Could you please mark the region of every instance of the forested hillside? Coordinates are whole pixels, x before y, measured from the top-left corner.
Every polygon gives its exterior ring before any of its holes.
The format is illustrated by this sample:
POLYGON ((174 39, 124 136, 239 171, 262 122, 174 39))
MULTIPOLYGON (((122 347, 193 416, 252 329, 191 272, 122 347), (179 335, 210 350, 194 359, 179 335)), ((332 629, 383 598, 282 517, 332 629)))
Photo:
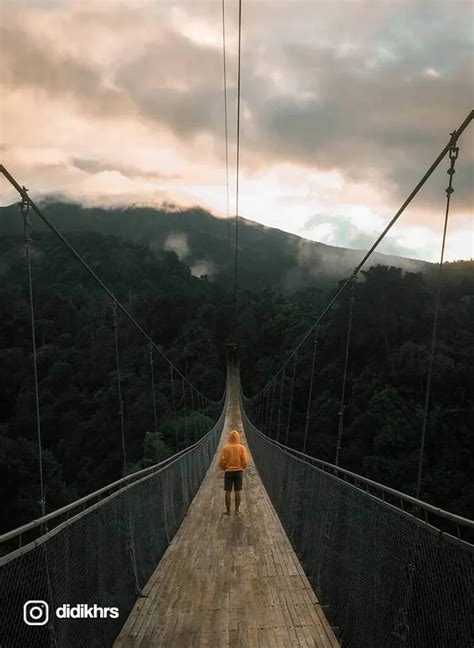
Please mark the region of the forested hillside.
MULTIPOLYGON (((432 284, 421 274, 404 273, 398 268, 377 266, 362 273, 356 289, 346 391, 345 423, 340 465, 409 494, 415 495, 423 409, 432 329, 434 296, 432 284)), ((474 481, 473 477, 474 437, 473 367, 474 363, 474 305, 473 262, 456 262, 445 265, 436 350, 434 358, 421 499, 471 518, 474 514, 474 481)), ((257 300, 250 301, 242 314, 242 340, 252 340, 252 345, 241 350, 244 391, 249 395, 256 393, 274 374, 315 319, 328 295, 306 291, 295 295, 288 302, 269 292, 257 300), (257 328, 256 321, 266 322, 257 328)), ((320 327, 307 453, 334 463, 350 297, 347 293, 320 327)), ((289 445, 302 450, 309 387, 313 340, 313 336, 298 353, 289 439, 289 445)), ((293 367, 291 362, 284 378, 280 440, 285 436, 293 367)), ((280 384, 278 380, 273 401, 278 408, 280 384)))
MULTIPOLYGON (((111 302, 51 233, 35 233, 33 247, 33 268, 37 330, 40 399, 48 511, 120 477, 121 454, 111 302)), ((372 267, 360 276, 355 304, 341 465, 409 493, 414 493, 433 305, 433 289, 423 274, 404 273, 398 267, 372 267)), ((223 394, 225 378, 225 342, 234 338, 232 285, 195 276, 175 253, 102 234, 83 232, 68 235, 69 239, 183 373, 205 394, 217 402, 223 394)), ((471 517, 474 510, 473 455, 474 451, 472 366, 474 360, 472 263, 462 262, 445 266, 437 350, 435 357, 422 498, 442 507, 471 517)), ((0 303, 0 494, 2 502, 1 531, 40 515, 30 320, 25 259, 22 236, 4 236, 0 241, 2 287, 0 303)), ((125 405, 125 433, 129 471, 170 455, 209 427, 210 418, 192 413, 188 396, 177 395, 175 418, 168 366, 154 359, 159 433, 154 433, 148 347, 124 317, 119 318, 122 381, 125 405)), ((249 396, 257 392, 278 368, 337 287, 337 282, 287 293, 276 289, 240 289, 238 329, 244 392, 249 396)), ((346 296, 321 326, 310 426, 309 453, 333 462, 348 308, 346 296)), ((305 345, 298 358, 289 444, 301 449, 308 392, 312 343, 305 345)), ((291 375, 287 373, 284 387, 287 394, 291 375)), ((283 422, 288 402, 283 401, 283 422)))
MULTIPOLYGON (((50 220, 63 232, 92 232, 115 235, 125 241, 143 245, 155 251, 174 250, 189 267, 195 276, 207 275, 215 281, 225 286, 234 279, 234 255, 235 221, 217 218, 201 208, 183 209, 168 207, 155 208, 135 207, 106 209, 97 207, 87 208, 77 204, 56 202, 49 200, 44 203, 44 210, 50 220)), ((239 282, 242 287, 256 292, 269 288, 289 294, 306 287, 331 288, 336 281, 351 273, 363 256, 362 251, 330 246, 301 238, 276 229, 239 217, 239 282)), ((371 258, 370 264, 395 265, 411 271, 429 271, 433 264, 376 253, 371 258)), ((21 234, 22 223, 17 204, 0 209, 0 235, 21 234)), ((40 220, 35 218, 35 231, 47 231, 40 220)))
MULTIPOLYGON (((47 505, 49 510, 121 477, 122 464, 111 300, 94 282, 58 240, 50 234, 35 235, 33 259, 40 401, 47 505)), ((228 329, 226 297, 215 285, 192 276, 189 268, 172 252, 157 253, 101 234, 83 233, 68 237, 87 261, 165 351, 178 368, 207 396, 218 401, 223 394, 225 377, 224 346, 225 333, 228 329)), ((23 241, 21 237, 4 237, 0 242, 2 265, 2 288, 0 302, 0 465, 1 530, 39 516, 39 486, 29 304, 23 241)), ((190 442, 196 431, 208 430, 210 420, 205 417, 195 421, 192 416, 189 389, 183 398, 181 381, 174 375, 175 400, 173 404, 168 366, 155 355, 154 367, 159 431, 158 439, 154 431, 148 346, 130 322, 119 313, 120 364, 125 415, 125 437, 129 470, 163 459, 179 448, 190 442)))

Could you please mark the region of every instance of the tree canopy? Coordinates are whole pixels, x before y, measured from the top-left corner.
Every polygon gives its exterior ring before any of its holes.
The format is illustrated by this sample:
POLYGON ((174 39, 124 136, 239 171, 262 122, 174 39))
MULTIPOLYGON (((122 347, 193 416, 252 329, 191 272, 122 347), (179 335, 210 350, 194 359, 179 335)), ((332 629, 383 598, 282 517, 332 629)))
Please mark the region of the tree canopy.
MULTIPOLYGON (((122 462, 112 306, 110 298, 95 284, 57 239, 47 233, 36 233, 32 253, 44 475, 48 511, 121 477, 122 462)), ((433 274, 410 273, 391 266, 373 266, 361 274, 356 290, 340 465, 414 495, 433 314, 433 274)), ((233 291, 222 281, 194 277, 189 266, 175 254, 103 234, 84 231, 67 235, 71 242, 184 375, 205 395, 218 402, 225 386, 225 343, 233 338, 233 291)), ((472 263, 462 262, 445 265, 429 414, 421 498, 462 515, 472 516, 474 509, 472 462, 474 449, 472 365, 474 361, 472 263)), ((28 290, 22 237, 14 235, 1 238, 2 272, 0 347, 0 497, 4 504, 0 518, 1 532, 40 516, 37 438, 28 290)), ((149 347, 134 326, 119 313, 118 332, 126 452, 129 471, 163 460, 206 432, 219 412, 203 409, 176 373, 171 376, 167 363, 154 353, 154 371, 157 427, 154 422, 149 347)), ((239 290, 238 334, 243 390, 248 397, 258 392, 276 372, 335 291, 324 283, 288 293, 272 287, 239 290)), ((307 452, 327 461, 334 461, 349 300, 346 293, 320 326, 307 452)), ((313 346, 311 337, 297 356, 288 444, 301 450, 304 433, 313 346)), ((290 369, 284 375, 281 432, 286 432, 292 378, 290 369)), ((274 415, 272 435, 278 422, 274 415)))

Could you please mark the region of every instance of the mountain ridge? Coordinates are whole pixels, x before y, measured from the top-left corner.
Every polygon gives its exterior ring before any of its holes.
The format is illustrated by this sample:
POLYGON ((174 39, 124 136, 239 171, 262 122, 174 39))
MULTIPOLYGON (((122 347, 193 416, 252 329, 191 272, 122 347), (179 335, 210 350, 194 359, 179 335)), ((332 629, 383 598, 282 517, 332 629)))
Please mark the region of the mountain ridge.
MULTIPOLYGON (((179 258, 190 266, 193 274, 227 282, 233 281, 235 222, 217 217, 200 207, 184 208, 165 206, 158 208, 136 206, 115 208, 89 207, 73 202, 44 199, 40 204, 51 222, 65 234, 81 231, 89 231, 115 235, 119 238, 144 245, 156 250, 168 249, 176 252, 179 258)), ((285 293, 315 285, 323 288, 350 275, 366 251, 330 245, 311 240, 244 218, 239 218, 238 265, 239 284, 246 289, 259 290, 269 287, 278 288, 285 293)), ((364 269, 377 265, 395 266, 411 272, 425 271, 433 267, 432 263, 398 256, 374 252, 364 269)), ((0 208, 0 235, 17 235, 23 233, 23 224, 16 204, 0 208)), ((32 214, 33 231, 46 229, 45 225, 32 214)))

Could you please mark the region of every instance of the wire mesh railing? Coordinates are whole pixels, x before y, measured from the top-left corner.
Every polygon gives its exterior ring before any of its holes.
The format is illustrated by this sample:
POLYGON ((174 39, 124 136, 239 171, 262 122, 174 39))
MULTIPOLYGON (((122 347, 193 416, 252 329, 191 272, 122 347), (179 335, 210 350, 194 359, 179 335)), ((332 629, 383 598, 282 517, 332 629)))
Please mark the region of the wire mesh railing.
MULTIPOLYGON (((162 556, 180 524, 191 501, 199 487, 215 452, 224 421, 225 407, 218 421, 205 437, 188 449, 157 466, 151 471, 141 471, 140 476, 110 494, 104 493, 100 501, 89 500, 85 509, 62 521, 51 530, 45 529, 50 520, 39 520, 35 527, 44 529, 40 537, 0 557, 0 645, 9 647, 32 646, 38 648, 55 646, 69 648, 88 646, 110 646, 126 619, 134 603, 162 556)), ((3 536, 9 544, 32 529, 24 529, 3 536)))
POLYGON ((465 539, 474 530, 474 522, 440 511, 419 501, 355 475, 292 450, 262 434, 250 421, 242 406, 242 416, 251 452, 268 493, 295 550, 329 620, 345 648, 471 648, 474 636, 474 546, 465 539), (456 528, 456 535, 440 530, 449 522, 456 528), (439 518, 437 527, 433 522, 433 517, 439 518))

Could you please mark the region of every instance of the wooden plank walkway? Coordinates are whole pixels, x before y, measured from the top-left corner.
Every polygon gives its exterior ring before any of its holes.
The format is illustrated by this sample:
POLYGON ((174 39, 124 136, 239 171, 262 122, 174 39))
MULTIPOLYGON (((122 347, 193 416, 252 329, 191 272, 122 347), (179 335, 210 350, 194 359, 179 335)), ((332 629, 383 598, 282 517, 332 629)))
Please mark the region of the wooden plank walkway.
POLYGON ((335 648, 339 645, 295 554, 261 481, 252 459, 245 473, 240 516, 224 516, 223 474, 217 464, 217 457, 230 429, 238 429, 245 444, 235 386, 231 391, 224 429, 216 455, 178 531, 135 605, 114 644, 114 648, 141 647, 185 648, 198 647, 252 648, 295 647, 335 648))

